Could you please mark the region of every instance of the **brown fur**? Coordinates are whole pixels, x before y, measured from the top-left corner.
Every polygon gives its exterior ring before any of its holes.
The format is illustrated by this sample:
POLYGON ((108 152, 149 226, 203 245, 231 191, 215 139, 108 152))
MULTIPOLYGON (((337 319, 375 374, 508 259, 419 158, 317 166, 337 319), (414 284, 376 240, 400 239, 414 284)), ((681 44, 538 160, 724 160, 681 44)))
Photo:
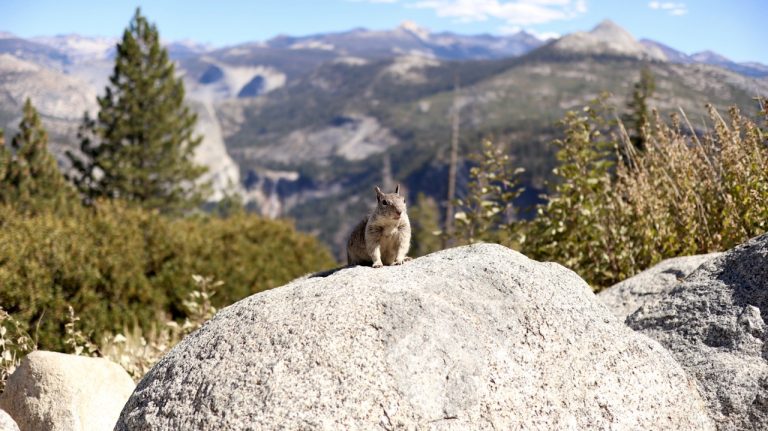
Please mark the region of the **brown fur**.
POLYGON ((348 265, 370 265, 376 268, 385 265, 398 265, 410 259, 406 256, 410 246, 411 229, 406 210, 405 200, 399 193, 399 184, 394 193, 384 194, 377 186, 375 189, 377 197, 377 205, 376 209, 355 226, 347 244, 348 265))

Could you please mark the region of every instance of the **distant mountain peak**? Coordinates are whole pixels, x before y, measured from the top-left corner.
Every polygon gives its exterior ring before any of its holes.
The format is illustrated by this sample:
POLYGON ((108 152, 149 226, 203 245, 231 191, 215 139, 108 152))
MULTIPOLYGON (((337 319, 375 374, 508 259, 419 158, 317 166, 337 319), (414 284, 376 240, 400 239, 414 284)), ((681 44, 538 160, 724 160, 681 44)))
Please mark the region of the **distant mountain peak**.
POLYGON ((691 57, 694 61, 699 62, 712 64, 725 63, 731 63, 732 61, 720 54, 710 50, 706 50, 704 51, 698 52, 691 55, 691 57))
POLYGON ((606 19, 601 22, 588 33, 598 38, 609 41, 614 40, 622 40, 635 42, 635 38, 626 30, 611 20, 606 19))
POLYGON ((666 60, 666 57, 661 50, 649 48, 639 42, 626 30, 614 22, 606 19, 601 22, 589 32, 577 32, 566 35, 552 44, 552 48, 558 51, 583 54, 614 55, 661 60, 666 60))
POLYGON ((420 39, 427 39, 430 35, 430 31, 427 29, 418 25, 415 21, 405 20, 399 25, 398 29, 412 34, 420 39))
POLYGON ((535 35, 524 29, 520 29, 519 31, 512 33, 508 34, 508 36, 515 36, 532 37, 536 38, 536 35, 535 35))
POLYGON ((768 77, 768 66, 755 62, 749 62, 737 63, 711 50, 707 50, 689 55, 661 43, 646 39, 640 41, 648 49, 656 49, 661 51, 667 57, 668 61, 674 63, 689 64, 693 63, 698 64, 708 64, 724 68, 736 72, 745 76, 760 78, 768 77))
POLYGON ((603 31, 607 30, 612 31, 618 30, 619 31, 625 31, 623 28, 613 21, 609 19, 604 19, 593 28, 591 32, 603 31))

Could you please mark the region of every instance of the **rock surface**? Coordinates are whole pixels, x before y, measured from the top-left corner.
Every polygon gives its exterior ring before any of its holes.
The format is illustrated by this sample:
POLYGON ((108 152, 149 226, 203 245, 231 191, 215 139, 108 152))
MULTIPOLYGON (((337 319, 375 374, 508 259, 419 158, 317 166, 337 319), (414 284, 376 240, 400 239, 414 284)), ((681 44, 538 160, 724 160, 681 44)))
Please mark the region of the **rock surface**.
POLYGON ((0 407, 12 416, 22 431, 89 431, 112 430, 123 406, 130 395, 135 385, 130 377, 120 366, 105 359, 85 357, 45 351, 36 351, 27 355, 19 366, 9 378, 5 391, 0 396, 0 407))
POLYGON ((250 297, 224 309, 198 331, 185 338, 144 377, 125 406, 115 430, 275 429, 278 425, 286 429, 709 429, 712 425, 691 379, 659 344, 630 330, 600 305, 586 283, 571 271, 552 263, 538 263, 502 246, 481 244, 442 251, 399 266, 381 268, 357 267, 340 270, 325 277, 308 277, 250 297))
POLYGON ((711 253, 702 255, 686 256, 667 259, 640 273, 598 293, 598 298, 622 321, 643 305, 654 303, 676 285, 705 262, 720 255, 720 253, 711 253))
POLYGON ((20 431, 18 426, 11 416, 6 412, 0 408, 0 431, 20 431))
POLYGON ((657 340, 667 347, 691 376, 698 380, 702 395, 706 398, 711 415, 719 429, 768 429, 768 330, 764 319, 768 312, 768 233, 751 240, 705 263, 674 288, 662 294, 658 301, 642 307, 626 319, 629 326, 657 340))

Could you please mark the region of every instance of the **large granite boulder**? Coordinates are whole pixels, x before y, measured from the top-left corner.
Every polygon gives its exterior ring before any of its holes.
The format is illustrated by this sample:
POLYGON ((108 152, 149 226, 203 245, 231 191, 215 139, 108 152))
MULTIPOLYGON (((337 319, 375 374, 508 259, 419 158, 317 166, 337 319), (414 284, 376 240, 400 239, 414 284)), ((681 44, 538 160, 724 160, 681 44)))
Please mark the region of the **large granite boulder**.
POLYGON ((0 408, 0 431, 20 431, 18 426, 11 416, 6 412, 0 408))
POLYGON ((705 263, 674 288, 664 293, 659 300, 641 307, 625 321, 629 326, 661 342, 698 383, 719 429, 768 429, 768 330, 765 319, 768 314, 768 233, 751 240, 705 263))
POLYGON ((719 256, 720 252, 700 255, 686 256, 667 259, 640 273, 598 293, 598 297, 622 322, 628 316, 644 305, 654 303, 691 273, 705 262, 719 256))
POLYGON ((27 355, 8 380, 5 390, 0 396, 0 408, 6 411, 14 419, 21 431, 105 431, 113 429, 123 406, 135 387, 131 377, 118 365, 105 359, 85 357, 45 351, 36 351, 27 355))
POLYGON ((701 398, 683 370, 658 343, 630 330, 597 301, 589 286, 573 272, 553 263, 538 263, 502 246, 482 244, 446 250, 397 266, 380 268, 358 267, 343 269, 325 277, 310 277, 252 296, 220 311, 213 319, 174 348, 142 379, 123 410, 115 430, 143 430, 396 429, 504 430, 509 429, 712 429, 701 398))

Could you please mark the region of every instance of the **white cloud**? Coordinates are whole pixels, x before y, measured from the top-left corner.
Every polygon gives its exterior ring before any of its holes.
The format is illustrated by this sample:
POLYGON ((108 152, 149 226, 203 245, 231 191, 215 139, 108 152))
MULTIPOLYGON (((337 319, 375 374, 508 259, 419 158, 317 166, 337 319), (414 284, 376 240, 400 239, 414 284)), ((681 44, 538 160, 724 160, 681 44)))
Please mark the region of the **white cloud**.
POLYGON ((674 9, 669 11, 670 15, 676 16, 680 16, 684 15, 688 13, 688 10, 684 8, 680 8, 682 9, 674 9))
POLYGON ((575 18, 587 12, 587 0, 345 0, 350 2, 361 3, 398 3, 407 8, 432 10, 438 16, 444 18, 450 18, 460 22, 500 21, 499 33, 510 34, 523 30, 543 40, 560 37, 560 34, 553 32, 538 32, 530 27, 535 25, 575 18))
POLYGON ((434 10, 438 16, 457 19, 462 22, 469 22, 486 21, 490 19, 499 19, 505 22, 508 26, 523 25, 532 25, 573 18, 586 12, 586 0, 516 0, 512 1, 496 0, 416 0, 405 4, 409 7, 434 10))
POLYGON ((668 12, 668 14, 675 16, 679 16, 687 14, 688 10, 686 4, 681 2, 666 2, 652 1, 648 3, 649 8, 655 10, 659 10, 668 12))

